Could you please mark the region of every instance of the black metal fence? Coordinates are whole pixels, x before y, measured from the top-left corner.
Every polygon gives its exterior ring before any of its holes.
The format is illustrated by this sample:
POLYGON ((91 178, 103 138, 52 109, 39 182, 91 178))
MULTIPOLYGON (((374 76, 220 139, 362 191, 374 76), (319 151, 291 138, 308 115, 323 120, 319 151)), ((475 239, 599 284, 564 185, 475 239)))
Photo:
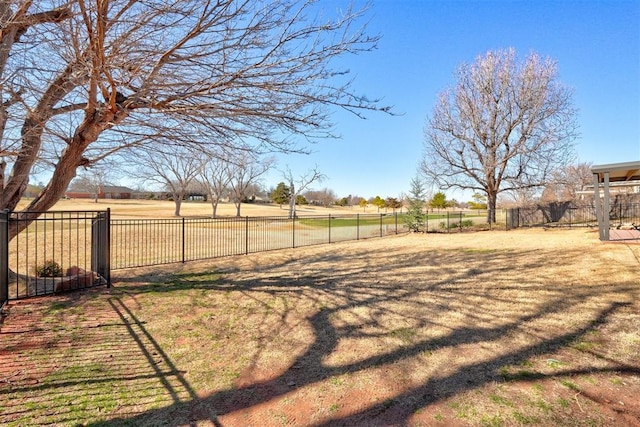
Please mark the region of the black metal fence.
MULTIPOLYGON (((52 293, 110 283, 110 270, 174 263, 352 240, 357 240, 409 232, 405 222, 405 214, 396 213, 309 216, 292 219, 282 217, 141 219, 112 219, 108 211, 40 212, 35 220, 22 219, 23 213, 0 213, 0 300, 0 306, 7 300, 52 293), (32 221, 26 229, 9 241, 9 236, 21 227, 25 221, 32 221)), ((487 227, 485 213, 477 212, 442 211, 428 213, 420 230, 427 232, 458 232, 487 227)))
POLYGON ((496 223, 492 224, 487 222, 487 210, 445 211, 432 210, 426 214, 425 222, 420 226, 420 231, 431 233, 451 233, 471 231, 490 230, 494 228, 500 228, 504 227, 505 211, 499 209, 496 213, 496 223))
POLYGON ((110 283, 109 233, 110 211, 79 211, 19 212, 11 213, 3 210, 0 214, 0 306, 10 299, 16 299, 90 287, 110 283))
MULTIPOLYGON (((525 226, 543 226, 576 227, 581 226, 598 227, 598 220, 595 205, 578 205, 567 202, 535 206, 508 209, 506 218, 507 230, 525 226)), ((640 204, 632 204, 618 203, 611 206, 609 211, 610 227, 615 228, 636 225, 640 225, 640 204)))
POLYGON ((160 220, 148 219, 111 219, 111 268, 118 269, 173 263, 290 248, 352 240, 356 240, 408 232, 401 215, 397 213, 380 214, 333 215, 301 217, 290 219, 286 217, 195 218, 165 219, 160 220))

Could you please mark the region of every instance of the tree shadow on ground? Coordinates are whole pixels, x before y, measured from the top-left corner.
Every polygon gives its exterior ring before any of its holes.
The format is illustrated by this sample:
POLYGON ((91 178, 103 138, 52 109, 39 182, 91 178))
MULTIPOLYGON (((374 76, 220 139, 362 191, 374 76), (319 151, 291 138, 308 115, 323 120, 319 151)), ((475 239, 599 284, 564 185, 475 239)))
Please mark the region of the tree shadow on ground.
MULTIPOLYGON (((149 367, 144 375, 157 379, 155 394, 163 390, 172 398, 169 405, 120 418, 89 423, 94 426, 121 424, 136 425, 152 425, 161 420, 168 425, 193 425, 204 420, 220 426, 225 415, 244 411, 332 378, 396 364, 424 353, 481 343, 492 343, 505 337, 530 332, 526 327, 550 316, 562 316, 570 310, 596 298, 604 292, 599 287, 574 284, 569 295, 561 278, 547 276, 543 268, 551 256, 556 263, 569 262, 577 253, 542 254, 538 251, 438 251, 409 253, 399 248, 382 254, 361 250, 349 255, 348 263, 342 263, 336 269, 338 254, 322 253, 301 261, 294 257, 283 259, 274 265, 255 264, 238 268, 230 267, 218 273, 213 270, 197 273, 166 272, 154 275, 152 284, 135 276, 119 278, 113 294, 107 298, 110 309, 117 317, 120 331, 126 330, 133 358, 149 367), (198 288, 207 292, 237 292, 266 305, 265 297, 294 292, 321 306, 306 318, 314 339, 283 372, 274 377, 200 396, 138 317, 129 297, 148 292, 164 293, 198 288), (415 328, 440 328, 448 331, 436 336, 424 337, 338 364, 326 363, 342 341, 377 334, 384 338, 394 334, 386 319, 389 314, 411 319, 415 328), (502 313, 491 313, 491 300, 507 303, 512 291, 530 290, 526 305, 513 308, 520 311, 509 319, 498 321, 502 313), (519 268, 524 268, 528 270, 540 270, 539 276, 525 284, 511 283, 502 279, 519 268), (463 325, 449 326, 441 318, 445 312, 455 311, 471 320, 463 325), (335 319, 347 310, 351 313, 367 308, 367 313, 357 316, 357 324, 337 324, 335 319), (486 277, 486 286, 468 287, 469 280, 477 281, 479 274, 486 277), (396 313, 388 313, 396 307, 386 305, 401 300, 406 307, 396 313), (535 301, 535 292, 544 292, 550 295, 542 301, 535 301), (446 265, 467 266, 445 273, 446 265), (403 280, 388 274, 407 274, 403 280), (425 295, 436 295, 433 301, 425 301, 425 295), (133 357, 133 348, 137 348, 138 355, 133 357)), ((620 300, 602 301, 589 317, 567 330, 536 337, 531 343, 459 366, 443 375, 430 377, 419 385, 409 385, 389 399, 379 402, 368 402, 365 407, 345 415, 330 415, 304 425, 404 425, 420 409, 489 383, 502 380, 500 369, 506 365, 519 365, 534 356, 554 353, 597 329, 637 296, 638 290, 632 283, 622 283, 605 290, 620 295, 620 300)), ((549 377, 613 371, 631 375, 640 375, 640 366, 614 362, 612 367, 561 370, 541 377, 549 377)), ((252 358, 251 365, 261 356, 259 350, 252 358)), ((288 313, 278 313, 284 319, 288 313)), ((97 378, 85 381, 102 381, 97 378)))

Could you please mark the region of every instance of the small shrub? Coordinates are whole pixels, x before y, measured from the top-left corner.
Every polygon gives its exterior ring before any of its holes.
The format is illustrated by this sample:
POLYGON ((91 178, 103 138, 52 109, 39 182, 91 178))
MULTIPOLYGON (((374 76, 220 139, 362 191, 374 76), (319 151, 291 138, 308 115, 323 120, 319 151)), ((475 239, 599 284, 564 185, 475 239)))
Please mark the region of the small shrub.
POLYGON ((36 275, 40 277, 58 277, 63 276, 63 272, 62 268, 59 263, 53 260, 46 260, 43 265, 36 267, 36 275))

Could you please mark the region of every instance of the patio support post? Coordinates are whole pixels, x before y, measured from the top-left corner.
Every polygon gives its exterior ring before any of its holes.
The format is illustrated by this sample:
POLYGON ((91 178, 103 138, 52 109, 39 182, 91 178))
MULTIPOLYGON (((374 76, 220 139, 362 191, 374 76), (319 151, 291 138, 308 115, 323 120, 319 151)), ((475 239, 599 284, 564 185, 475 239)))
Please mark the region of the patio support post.
POLYGON ((596 216, 598 223, 599 234, 599 238, 601 241, 604 240, 604 225, 602 209, 602 201, 600 197, 599 180, 599 176, 598 172, 593 174, 594 196, 594 202, 596 210, 596 216))
POLYGON ((603 240, 608 241, 610 240, 610 203, 609 180, 610 176, 608 171, 604 173, 604 189, 603 212, 603 220, 604 236, 603 240))

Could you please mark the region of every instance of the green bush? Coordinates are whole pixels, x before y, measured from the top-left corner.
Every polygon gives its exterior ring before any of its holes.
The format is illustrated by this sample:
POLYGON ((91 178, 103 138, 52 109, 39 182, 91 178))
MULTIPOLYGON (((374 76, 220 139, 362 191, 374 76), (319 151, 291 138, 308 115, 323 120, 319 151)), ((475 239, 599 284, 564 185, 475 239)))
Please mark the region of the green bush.
POLYGON ((56 261, 52 260, 44 261, 44 264, 36 268, 36 272, 37 276, 42 277, 59 277, 63 275, 62 267, 56 261))

